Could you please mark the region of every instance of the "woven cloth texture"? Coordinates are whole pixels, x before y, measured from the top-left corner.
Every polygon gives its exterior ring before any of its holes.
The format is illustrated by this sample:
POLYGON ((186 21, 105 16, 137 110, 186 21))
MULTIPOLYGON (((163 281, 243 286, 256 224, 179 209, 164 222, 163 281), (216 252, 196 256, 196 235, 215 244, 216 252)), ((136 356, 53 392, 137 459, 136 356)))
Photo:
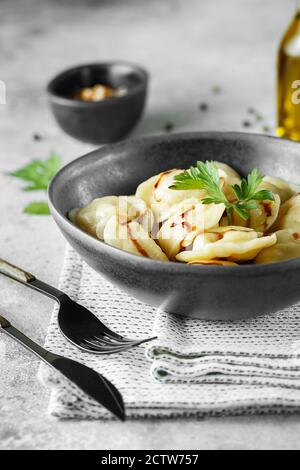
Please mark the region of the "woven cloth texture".
MULTIPOLYGON (((157 335, 159 339, 147 345, 117 355, 99 356, 78 350, 63 337, 57 325, 58 307, 54 309, 47 334, 45 345, 51 351, 65 356, 87 365, 102 374, 118 387, 123 395, 127 417, 136 418, 158 417, 163 418, 215 415, 235 415, 265 413, 294 413, 300 408, 300 315, 298 305, 281 312, 249 321, 233 322, 208 322, 174 316, 155 309, 130 297, 103 278, 82 261, 72 248, 68 247, 60 280, 59 287, 73 299, 89 309, 111 328, 125 336, 141 338, 150 335, 157 335)), ((40 380, 51 390, 49 413, 59 418, 113 419, 109 413, 61 376, 42 363, 39 373, 40 380)))

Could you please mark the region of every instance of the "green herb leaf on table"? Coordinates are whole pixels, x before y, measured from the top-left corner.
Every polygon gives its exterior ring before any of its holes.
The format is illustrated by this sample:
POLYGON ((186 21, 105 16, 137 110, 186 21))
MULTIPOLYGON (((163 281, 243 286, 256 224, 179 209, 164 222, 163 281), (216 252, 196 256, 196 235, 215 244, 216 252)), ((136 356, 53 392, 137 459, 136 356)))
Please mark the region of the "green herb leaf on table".
POLYGON ((32 215, 50 215, 50 211, 47 202, 43 201, 39 201, 41 202, 33 202, 28 204, 23 210, 24 213, 32 215))
POLYGON ((222 190, 217 165, 212 161, 208 161, 204 162, 198 161, 196 167, 191 167, 181 174, 174 177, 174 184, 170 186, 170 189, 179 190, 200 189, 206 191, 206 196, 202 201, 203 204, 219 204, 224 203, 229 221, 229 225, 232 221, 233 210, 241 217, 246 220, 250 217, 249 211, 259 208, 256 201, 263 200, 269 200, 274 201, 274 197, 271 191, 265 190, 257 190, 263 179, 263 177, 257 168, 253 169, 247 178, 243 178, 240 184, 232 186, 234 192, 237 200, 233 202, 229 201, 222 190))
POLYGON ((25 181, 31 183, 23 189, 26 191, 43 190, 47 190, 49 184, 51 180, 57 172, 61 165, 61 158, 55 154, 51 154, 47 160, 34 160, 20 169, 10 173, 11 176, 18 178, 25 181))
MULTIPOLYGON (((21 168, 15 171, 10 173, 10 176, 20 179, 29 183, 24 189, 24 191, 35 191, 40 190, 47 191, 50 182, 62 165, 61 157, 54 153, 53 153, 45 160, 41 160, 37 159, 33 160, 28 164, 21 168)), ((50 211, 46 201, 35 201, 28 204, 23 210, 24 213, 32 215, 49 215, 50 211)))

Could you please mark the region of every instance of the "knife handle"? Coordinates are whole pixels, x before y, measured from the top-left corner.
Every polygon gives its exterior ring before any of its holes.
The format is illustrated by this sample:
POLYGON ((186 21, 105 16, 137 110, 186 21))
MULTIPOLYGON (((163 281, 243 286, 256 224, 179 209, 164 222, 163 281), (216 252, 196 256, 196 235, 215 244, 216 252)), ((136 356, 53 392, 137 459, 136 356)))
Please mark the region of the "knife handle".
POLYGON ((0 273, 17 281, 22 283, 27 284, 35 280, 35 275, 34 277, 31 273, 27 272, 20 268, 10 263, 5 260, 0 258, 0 273))
POLYGON ((54 369, 59 372, 78 387, 84 392, 116 416, 124 422, 125 416, 124 404, 122 396, 115 386, 104 377, 95 371, 82 364, 50 352, 40 346, 10 324, 10 322, 0 315, 0 334, 3 332, 15 340, 44 362, 54 369))
POLYGON ((4 329, 10 327, 11 325, 9 321, 7 319, 0 315, 0 328, 4 329))
POLYGON ((1 274, 36 290, 41 293, 55 300, 60 304, 66 296, 66 295, 58 289, 47 284, 39 280, 32 274, 26 271, 21 268, 14 265, 5 260, 0 258, 0 274, 1 274))
POLYGON ((58 356, 54 354, 49 352, 40 346, 25 335, 14 327, 11 324, 7 319, 0 315, 0 331, 4 332, 10 337, 14 339, 23 346, 40 359, 45 362, 51 365, 51 364, 58 356))

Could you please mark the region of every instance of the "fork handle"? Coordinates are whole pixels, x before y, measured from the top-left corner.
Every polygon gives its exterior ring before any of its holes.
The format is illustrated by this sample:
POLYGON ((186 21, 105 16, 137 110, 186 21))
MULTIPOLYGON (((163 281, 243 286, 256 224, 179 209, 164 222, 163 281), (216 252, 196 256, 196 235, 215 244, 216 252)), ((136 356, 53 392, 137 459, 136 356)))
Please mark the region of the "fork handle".
POLYGON ((38 279, 32 274, 26 271, 21 268, 14 265, 5 260, 0 258, 0 274, 1 274, 25 285, 55 300, 59 303, 61 303, 63 299, 67 297, 67 295, 58 289, 51 286, 38 279))
POLYGON ((17 281, 26 284, 31 282, 35 280, 35 276, 28 272, 10 263, 5 260, 0 258, 0 273, 17 281))

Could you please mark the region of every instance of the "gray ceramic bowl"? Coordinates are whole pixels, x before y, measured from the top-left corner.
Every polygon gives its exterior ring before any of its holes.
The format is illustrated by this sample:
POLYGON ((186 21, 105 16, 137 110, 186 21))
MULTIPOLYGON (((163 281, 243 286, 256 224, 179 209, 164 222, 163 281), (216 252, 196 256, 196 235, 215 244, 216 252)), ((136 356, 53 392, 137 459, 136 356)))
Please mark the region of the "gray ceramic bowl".
POLYGON ((148 74, 142 67, 126 62, 112 62, 110 63, 86 64, 69 69, 61 73, 51 80, 47 88, 50 105, 57 122, 65 132, 76 139, 94 144, 99 144, 115 142, 125 138, 133 129, 138 122, 143 111, 147 94, 148 74), (117 89, 123 87, 128 91, 123 95, 101 101, 93 102, 81 101, 74 98, 74 94, 82 88, 93 86, 98 83, 105 84, 117 89))
POLYGON ((300 181, 300 147, 297 143, 266 136, 235 133, 210 132, 152 137, 103 147, 70 163, 59 172, 50 185, 49 198, 52 215, 67 240, 90 266, 131 295, 143 301, 162 308, 169 312, 203 319, 218 320, 249 318, 279 310, 300 300, 300 287, 299 280, 300 258, 270 265, 247 265, 236 267, 210 266, 195 266, 172 262, 166 263, 140 257, 109 246, 78 229, 65 216, 71 208, 84 206, 97 196, 129 194, 133 193, 139 183, 153 175, 171 168, 186 168, 197 160, 218 160, 233 166, 239 172, 245 175, 256 165, 263 174, 270 174, 295 182, 300 181))

